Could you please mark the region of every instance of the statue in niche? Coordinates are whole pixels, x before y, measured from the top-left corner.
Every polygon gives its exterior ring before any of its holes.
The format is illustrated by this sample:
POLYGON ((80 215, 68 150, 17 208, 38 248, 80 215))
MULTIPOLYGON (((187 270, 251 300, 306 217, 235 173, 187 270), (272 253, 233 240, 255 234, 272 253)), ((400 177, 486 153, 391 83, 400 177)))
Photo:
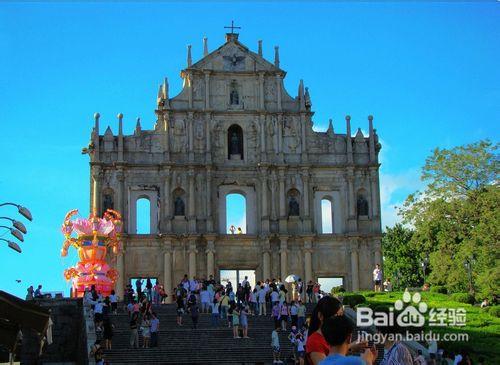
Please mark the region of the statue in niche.
POLYGON ((106 194, 104 195, 103 204, 103 212, 105 212, 109 209, 113 210, 114 209, 114 205, 113 198, 111 195, 112 194, 106 194))
POLYGON ((239 139, 238 135, 236 131, 233 131, 231 135, 230 144, 230 154, 237 155, 235 154, 240 154, 239 139))
POLYGON ((229 95, 229 101, 231 105, 238 105, 240 102, 240 98, 237 91, 234 89, 232 89, 230 94, 229 95))
POLYGON ((185 206, 184 202, 181 197, 177 197, 175 200, 174 205, 174 212, 175 216, 184 216, 185 214, 185 206))
POLYGON ((359 196, 357 202, 357 210, 358 216, 368 216, 368 203, 366 199, 362 196, 359 196))
POLYGON ((176 119, 174 123, 173 134, 173 148, 174 152, 181 152, 185 150, 186 148, 186 129, 185 120, 183 119, 176 119))
POLYGON ((295 197, 293 196, 291 196, 289 202, 289 216, 299 216, 300 214, 300 209, 299 204, 295 197))

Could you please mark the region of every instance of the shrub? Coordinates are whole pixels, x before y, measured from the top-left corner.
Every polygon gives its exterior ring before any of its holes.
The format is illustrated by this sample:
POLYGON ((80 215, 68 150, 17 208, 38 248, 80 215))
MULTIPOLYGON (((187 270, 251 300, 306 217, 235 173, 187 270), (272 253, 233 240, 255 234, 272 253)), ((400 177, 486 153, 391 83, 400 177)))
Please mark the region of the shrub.
POLYGON ((354 307, 359 304, 366 302, 366 298, 363 295, 359 294, 348 294, 343 297, 343 304, 349 306, 353 308, 354 307))
POLYGON ((343 287, 343 286, 332 287, 330 294, 331 292, 331 295, 334 295, 340 293, 344 293, 346 291, 343 287))
POLYGON ((431 286, 430 291, 430 292, 443 294, 447 294, 447 288, 445 286, 441 286, 435 285, 436 286, 431 286))
POLYGON ((488 308, 488 313, 493 316, 498 317, 500 317, 500 306, 496 305, 488 308))
POLYGON ((471 294, 465 293, 455 293, 451 295, 451 299, 454 301, 461 302, 459 303, 474 304, 475 302, 475 298, 471 294))

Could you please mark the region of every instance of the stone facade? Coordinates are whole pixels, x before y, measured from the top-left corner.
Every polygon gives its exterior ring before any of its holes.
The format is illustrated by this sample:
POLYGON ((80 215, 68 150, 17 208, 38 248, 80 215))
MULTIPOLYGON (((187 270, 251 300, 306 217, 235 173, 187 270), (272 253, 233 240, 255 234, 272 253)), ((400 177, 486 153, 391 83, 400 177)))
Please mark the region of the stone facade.
POLYGON ((124 244, 125 252, 118 257, 116 265, 121 275, 117 287, 119 294, 130 277, 157 277, 170 289, 186 274, 200 277, 212 275, 217 278, 221 268, 256 270, 256 280, 297 274, 306 281, 320 277, 343 277, 345 287, 354 290, 371 287, 371 271, 376 263, 381 263, 381 238, 378 155, 380 144, 370 116, 368 138, 360 130, 352 137, 349 116, 346 117, 347 134, 335 134, 331 121, 327 132, 314 132, 309 90, 300 82, 297 96, 292 97, 283 86, 284 72, 279 66, 279 49, 275 46, 275 61, 271 63, 263 58, 261 41, 256 54, 239 42, 237 33, 228 33, 224 44, 209 54, 205 38, 203 59, 193 64, 189 45, 186 68, 181 71, 183 90, 176 96, 170 99, 167 79, 160 87, 157 98, 156 123, 153 130, 143 130, 138 119, 134 135, 124 136, 122 129, 122 114, 118 115, 119 130, 116 136, 108 126, 103 136, 99 134, 100 117, 97 112, 88 153, 91 159, 91 205, 101 212, 110 206, 123 213, 125 225, 124 244), (246 234, 237 235, 226 234, 226 194, 241 193, 246 199, 246 234), (142 197, 150 201, 151 234, 136 234, 136 201, 142 197), (323 233, 321 199, 330 200, 332 209, 333 233, 323 233))

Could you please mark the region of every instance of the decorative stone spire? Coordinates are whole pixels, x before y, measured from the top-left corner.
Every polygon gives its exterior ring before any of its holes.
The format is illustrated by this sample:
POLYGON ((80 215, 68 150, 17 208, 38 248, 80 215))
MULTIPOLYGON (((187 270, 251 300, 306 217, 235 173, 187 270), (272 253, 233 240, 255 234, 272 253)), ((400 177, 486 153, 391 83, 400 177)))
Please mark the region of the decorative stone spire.
POLYGON ((191 45, 188 45, 187 48, 187 66, 190 67, 192 66, 191 48, 191 45))
POLYGON ((122 123, 123 118, 123 114, 121 113, 120 112, 117 116, 119 124, 118 122, 118 126, 119 125, 118 129, 118 133, 119 135, 123 135, 123 121, 122 123))
POLYGON ((140 117, 137 117, 136 126, 134 133, 136 135, 140 135, 142 130, 140 121, 140 117))
POLYGON ((97 135, 98 137, 99 133, 99 123, 100 115, 97 111, 94 115, 94 120, 95 122, 94 127, 94 131, 97 135))
POLYGON ((167 77, 165 77, 164 80, 163 86, 163 90, 164 106, 165 108, 169 108, 169 86, 167 77))
POLYGON ((262 44, 262 40, 258 40, 258 55, 261 57, 263 57, 262 44))
POLYGON ((350 165, 353 161, 352 147, 352 143, 351 138, 352 140, 351 131, 351 126, 350 122, 351 118, 348 114, 345 118, 346 122, 346 133, 347 153, 347 160, 350 165))
POLYGON ((305 87, 305 93, 304 97, 305 107, 307 110, 310 110, 312 105, 309 93, 308 87, 305 87))
POLYGON ((275 46, 274 49, 275 47, 275 53, 274 64, 278 69, 280 64, 279 55, 279 46, 275 46))
POLYGON ((122 123, 123 118, 123 114, 121 113, 120 112, 117 116, 118 120, 118 162, 123 162, 123 121, 122 123))
POLYGON ((368 118, 369 124, 369 148, 370 162, 376 162, 375 149, 375 134, 373 126, 373 116, 369 114, 368 118))
POLYGON ((302 78, 299 83, 298 96, 299 104, 299 108, 301 111, 305 110, 305 103, 304 86, 302 78))
POLYGON ((331 117, 329 120, 328 130, 327 128, 327 134, 329 137, 333 137, 334 135, 333 123, 331 117))
POLYGON ((208 39, 209 38, 205 37, 203 39, 203 56, 205 57, 207 56, 209 52, 208 51, 208 39))
POLYGON ((164 85, 160 84, 157 97, 157 108, 160 109, 164 105, 163 90, 163 86, 164 85))

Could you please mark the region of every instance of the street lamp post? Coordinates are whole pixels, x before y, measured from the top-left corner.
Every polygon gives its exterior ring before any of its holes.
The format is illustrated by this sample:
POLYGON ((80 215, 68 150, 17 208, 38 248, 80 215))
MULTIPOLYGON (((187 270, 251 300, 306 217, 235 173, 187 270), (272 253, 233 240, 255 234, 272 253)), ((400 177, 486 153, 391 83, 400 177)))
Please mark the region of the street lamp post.
MULTIPOLYGON (((3 228, 9 230, 12 236, 13 236, 21 242, 24 242, 24 238, 23 234, 27 234, 27 230, 24 224, 10 217, 2 216, 0 219, 9 220, 12 222, 12 227, 4 225, 0 225, 0 228, 3 228)), ((19 213, 24 217, 30 221, 33 219, 30 211, 25 207, 15 203, 9 202, 4 203, 0 203, 0 207, 9 205, 17 207, 19 213)), ((8 246, 12 249, 20 253, 22 252, 20 246, 15 242, 6 239, 0 238, 1 241, 7 242, 8 246)))
POLYGON ((0 238, 0 241, 4 241, 7 242, 8 246, 12 249, 20 253, 22 252, 22 251, 19 245, 16 243, 12 241, 6 240, 7 239, 0 238))

